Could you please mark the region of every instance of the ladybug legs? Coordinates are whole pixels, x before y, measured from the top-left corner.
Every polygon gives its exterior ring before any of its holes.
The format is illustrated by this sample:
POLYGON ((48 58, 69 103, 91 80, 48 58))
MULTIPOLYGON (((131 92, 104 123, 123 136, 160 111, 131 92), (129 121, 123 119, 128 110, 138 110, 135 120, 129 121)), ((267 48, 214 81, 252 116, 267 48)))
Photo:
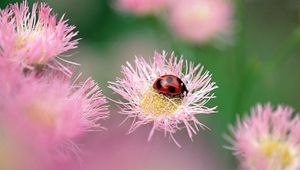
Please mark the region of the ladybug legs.
MULTIPOLYGON (((163 93, 160 92, 159 94, 160 94, 172 99, 173 98, 179 98, 181 99, 186 95, 182 93, 176 95, 163 93)), ((186 93, 187 95, 187 92, 186 93)))

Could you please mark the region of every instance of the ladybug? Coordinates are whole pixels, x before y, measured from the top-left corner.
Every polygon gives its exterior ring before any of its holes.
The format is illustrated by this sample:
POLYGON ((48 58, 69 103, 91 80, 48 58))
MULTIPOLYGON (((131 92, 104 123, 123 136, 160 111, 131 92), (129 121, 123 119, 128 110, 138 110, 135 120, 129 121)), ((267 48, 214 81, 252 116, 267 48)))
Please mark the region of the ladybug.
POLYGON ((185 94, 183 93, 187 94, 188 92, 188 91, 185 85, 181 79, 174 75, 166 74, 167 75, 163 75, 156 79, 156 80, 153 85, 153 88, 159 92, 164 94, 167 95, 171 95, 175 96, 185 94))

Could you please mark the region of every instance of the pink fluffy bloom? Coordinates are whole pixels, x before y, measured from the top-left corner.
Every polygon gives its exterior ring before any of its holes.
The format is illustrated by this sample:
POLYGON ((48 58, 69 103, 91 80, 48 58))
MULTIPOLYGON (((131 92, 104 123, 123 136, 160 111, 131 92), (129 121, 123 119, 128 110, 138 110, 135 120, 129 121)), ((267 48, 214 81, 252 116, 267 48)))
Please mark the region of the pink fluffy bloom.
POLYGON ((229 33, 232 21, 233 10, 230 2, 226 0, 179 0, 174 2, 170 5, 169 18, 170 25, 173 30, 177 36, 185 40, 196 43, 206 43, 216 38, 221 37, 229 33))
POLYGON ((103 96, 97 84, 91 79, 89 79, 79 85, 74 84, 70 85, 69 82, 60 78, 42 79, 44 78, 39 79, 26 77, 21 82, 22 85, 12 93, 5 97, 3 108, 3 114, 1 114, 1 120, 5 125, 9 131, 22 141, 44 151, 52 152, 63 149, 63 150, 75 150, 72 140, 77 137, 89 131, 102 129, 98 121, 105 118, 108 116, 108 111, 106 98, 103 96))
POLYGON ((8 93, 13 90, 18 83, 18 81, 22 76, 20 73, 22 72, 21 68, 17 66, 17 65, 13 63, 8 61, 5 57, 0 54, 0 82, 1 86, 0 91, 0 106, 1 104, 1 100, 5 99, 3 97, 4 93, 8 93))
POLYGON ((163 54, 155 53, 152 60, 149 64, 143 57, 137 57, 133 66, 128 61, 126 66, 122 66, 122 71, 124 78, 117 78, 116 82, 110 82, 109 88, 123 97, 125 101, 116 101, 116 103, 120 104, 121 114, 127 115, 127 118, 133 118, 133 122, 131 127, 129 133, 133 132, 137 128, 142 125, 151 123, 153 127, 149 135, 148 141, 150 140, 155 130, 161 130, 170 135, 175 142, 173 135, 176 131, 181 129, 186 128, 190 138, 200 129, 197 127, 206 127, 196 119, 196 115, 201 114, 209 114, 215 112, 216 107, 210 108, 204 105, 215 96, 210 92, 217 87, 214 82, 211 82, 211 74, 207 71, 203 72, 203 66, 198 65, 194 66, 192 62, 185 61, 182 57, 178 58, 172 53, 169 59, 167 59, 167 55, 164 51, 163 54), (185 84, 189 92, 183 97, 165 95, 157 92, 152 86, 156 79, 165 74, 171 74, 181 79, 185 84))
POLYGON ((117 0, 116 4, 119 9, 133 13, 137 15, 145 15, 152 14, 160 10, 165 7, 166 7, 170 0, 117 0))
POLYGON ((72 40, 77 34, 77 32, 73 32, 75 28, 74 26, 69 26, 63 16, 58 20, 56 20, 56 15, 52 13, 52 9, 45 3, 34 3, 32 9, 30 12, 27 2, 23 1, 20 5, 16 4, 11 5, 0 11, 0 51, 4 56, 8 56, 11 61, 16 62, 23 66, 23 67, 32 69, 36 66, 42 66, 46 65, 51 68, 57 69, 69 74, 70 72, 60 61, 67 61, 58 55, 77 47, 78 39, 72 40))
POLYGON ((300 120, 298 115, 293 118, 293 109, 286 106, 278 106, 274 111, 269 103, 265 106, 257 105, 252 111, 250 116, 245 117, 243 121, 238 120, 237 127, 231 129, 235 139, 231 140, 235 154, 239 159, 241 163, 241 169, 246 170, 300 170, 300 135, 299 131, 300 125, 300 120))

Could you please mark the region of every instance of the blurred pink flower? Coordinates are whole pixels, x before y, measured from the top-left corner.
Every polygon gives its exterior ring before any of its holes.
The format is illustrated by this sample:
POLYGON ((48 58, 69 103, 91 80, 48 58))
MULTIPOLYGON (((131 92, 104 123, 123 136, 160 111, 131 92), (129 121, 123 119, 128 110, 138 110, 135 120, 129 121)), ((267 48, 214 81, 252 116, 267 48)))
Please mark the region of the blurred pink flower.
POLYGON ((196 43, 206 43, 216 38, 223 36, 231 32, 231 26, 233 18, 233 9, 232 5, 229 0, 178 0, 173 2, 170 6, 169 10, 169 19, 170 25, 176 35, 184 40, 196 43))
POLYGON ((119 113, 127 115, 127 118, 133 118, 133 122, 131 127, 129 133, 133 132, 137 128, 142 125, 152 123, 153 127, 149 135, 149 141, 156 130, 164 131, 165 135, 169 134, 176 144, 179 145, 174 139, 173 134, 178 130, 186 128, 190 138, 199 130, 198 126, 205 127, 203 124, 198 121, 195 115, 202 114, 209 114, 215 112, 216 107, 210 108, 204 105, 212 98, 214 98, 214 94, 211 94, 211 91, 218 87, 211 80, 211 74, 207 71, 203 73, 203 66, 198 65, 194 66, 193 63, 182 59, 182 57, 179 59, 172 53, 169 59, 167 59, 167 55, 164 51, 162 54, 156 53, 154 54, 153 59, 149 64, 143 57, 137 57, 135 61, 135 65, 131 65, 128 61, 126 66, 122 66, 122 72, 125 78, 117 78, 116 82, 109 82, 109 88, 123 97, 125 101, 114 101, 120 105, 121 112, 119 113), (165 74, 171 74, 180 78, 185 84, 189 92, 189 93, 182 98, 180 97, 171 97, 157 92, 152 86, 156 79, 165 74))
POLYGON ((22 85, 12 93, 5 97, 1 119, 2 122, 9 132, 25 143, 27 143, 37 149, 48 152, 64 153, 64 151, 76 151, 77 146, 73 144, 72 140, 77 137, 89 131, 102 129, 98 121, 108 117, 108 108, 106 99, 99 90, 98 85, 91 79, 86 80, 85 82, 79 85, 74 84, 70 85, 68 81, 59 78, 41 79, 27 77, 22 81, 22 85))
POLYGON ((170 0, 117 0, 116 5, 119 9, 133 13, 137 15, 147 15, 152 14, 162 9, 167 6, 170 0))
POLYGON ((278 106, 274 111, 269 103, 265 106, 257 105, 252 111, 250 116, 243 119, 243 121, 238 120, 237 127, 231 129, 235 138, 231 140, 235 154, 241 162, 241 169, 248 170, 300 170, 300 164, 299 160, 300 152, 300 135, 299 131, 300 127, 300 122, 299 115, 292 117, 293 109, 286 106, 278 106))
MULTIPOLYGON (((89 148, 84 149, 94 151, 89 155, 84 163, 86 167, 83 169, 94 170, 102 169, 107 170, 219 170, 224 169, 224 163, 222 159, 222 154, 220 154, 218 145, 215 140, 212 139, 210 134, 202 133, 191 143, 188 142, 182 143, 184 149, 180 149, 174 145, 170 145, 169 141, 162 140, 157 136, 153 137, 151 143, 145 144, 144 139, 147 128, 142 127, 133 135, 123 135, 125 128, 112 129, 107 135, 98 135, 91 139, 85 141, 89 142, 84 145, 89 148), (107 146, 105 147, 98 147, 100 146, 107 146)), ((179 133, 177 136, 179 140, 185 141, 184 137, 184 133, 179 133)), ((76 168, 68 168, 73 170, 76 168)))
MULTIPOLYGON (((21 68, 17 65, 13 63, 8 61, 5 57, 0 54, 0 82, 1 86, 0 90, 0 106, 2 102, 1 101, 4 100, 3 95, 6 93, 10 93, 15 87, 22 76, 20 73, 22 72, 21 68)), ((1 109, 1 105, 0 107, 1 109)))
POLYGON ((3 55, 8 57, 11 61, 19 63, 23 67, 32 69, 32 68, 46 65, 51 68, 60 70, 70 74, 70 72, 60 61, 69 62, 59 56, 63 53, 69 50, 77 47, 78 39, 72 40, 73 37, 77 35, 77 32, 73 32, 75 28, 74 26, 69 26, 62 16, 57 22, 55 14, 52 14, 52 10, 46 3, 34 3, 30 13, 27 1, 23 1, 20 5, 16 4, 11 5, 0 11, 0 51, 3 55))

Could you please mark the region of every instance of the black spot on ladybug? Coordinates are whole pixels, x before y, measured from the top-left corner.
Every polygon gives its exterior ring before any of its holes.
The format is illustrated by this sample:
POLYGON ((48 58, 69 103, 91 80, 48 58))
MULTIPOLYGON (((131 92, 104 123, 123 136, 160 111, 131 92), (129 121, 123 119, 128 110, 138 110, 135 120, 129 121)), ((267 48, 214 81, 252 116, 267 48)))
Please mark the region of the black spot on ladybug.
POLYGON ((159 79, 156 83, 156 87, 159 89, 161 89, 162 85, 161 79, 160 81, 159 79))
POLYGON ((173 81, 173 78, 171 77, 167 77, 166 80, 169 84, 170 83, 173 81))
POLYGON ((168 91, 172 93, 174 93, 176 89, 174 88, 176 87, 171 86, 169 88, 168 86, 168 91))
POLYGON ((183 83, 181 79, 177 77, 177 81, 180 85, 181 84, 183 83))

